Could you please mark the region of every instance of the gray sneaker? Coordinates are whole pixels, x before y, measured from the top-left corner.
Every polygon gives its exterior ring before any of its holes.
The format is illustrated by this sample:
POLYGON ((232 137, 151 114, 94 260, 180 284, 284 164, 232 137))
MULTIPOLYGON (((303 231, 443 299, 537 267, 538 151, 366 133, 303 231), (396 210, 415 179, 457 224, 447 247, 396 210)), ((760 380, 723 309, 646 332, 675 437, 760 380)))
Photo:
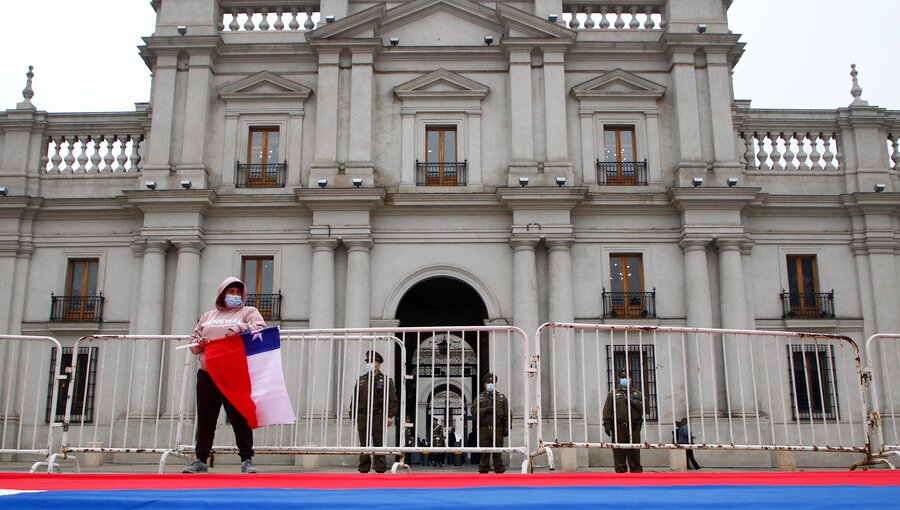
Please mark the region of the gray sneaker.
POLYGON ((194 474, 207 473, 208 469, 207 465, 203 462, 199 460, 195 460, 194 462, 187 466, 183 469, 182 473, 194 474))
POLYGON ((247 474, 254 474, 258 472, 252 461, 249 459, 242 462, 241 467, 241 472, 247 474))

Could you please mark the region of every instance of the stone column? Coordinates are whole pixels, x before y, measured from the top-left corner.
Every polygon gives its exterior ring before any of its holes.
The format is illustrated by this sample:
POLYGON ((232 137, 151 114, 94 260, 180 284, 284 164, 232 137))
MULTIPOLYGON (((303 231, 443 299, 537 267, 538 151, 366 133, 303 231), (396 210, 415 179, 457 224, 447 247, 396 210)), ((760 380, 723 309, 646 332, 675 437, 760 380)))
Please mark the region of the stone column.
POLYGON ((349 328, 369 328, 370 314, 370 250, 373 244, 370 239, 360 239, 348 240, 344 239, 344 243, 348 251, 346 289, 346 301, 344 327, 349 328))
POLYGON ((727 54, 721 53, 714 53, 707 51, 707 68, 710 108, 712 120, 713 148, 715 160, 715 166, 740 171, 737 155, 732 114, 732 88, 731 73, 727 54))
POLYGON ((322 49, 319 54, 316 114, 315 166, 331 168, 336 166, 337 154, 337 126, 338 104, 339 68, 339 51, 330 49, 322 49))
MULTIPOLYGON (((716 242, 718 249, 720 314, 723 329, 747 329, 748 326, 745 287, 741 257, 740 239, 720 239, 716 242)), ((752 346, 746 337, 725 334, 722 339, 726 376, 728 403, 733 415, 756 415, 757 406, 755 399, 751 364, 752 356, 752 346)))
MULTIPOLYGON (((539 241, 532 238, 519 238, 515 237, 510 241, 513 251, 513 324, 522 329, 529 338, 533 336, 539 324, 538 312, 537 277, 535 255, 535 249, 539 241)), ((510 397, 512 401, 513 409, 520 408, 524 394, 517 385, 510 389, 510 397)), ((513 343, 512 355, 514 360, 522 359, 524 352, 519 344, 513 343)))
POLYGON ((401 186, 416 187, 416 171, 415 164, 416 160, 415 147, 415 112, 410 110, 401 109, 401 160, 400 164, 401 172, 401 186))
MULTIPOLYGON (((549 251, 549 321, 554 322, 574 322, 574 297, 572 279, 571 247, 573 243, 573 239, 548 239, 546 243, 549 251)), ((570 343, 558 342, 548 347, 551 358, 553 369, 552 377, 557 383, 557 393, 553 396, 558 419, 567 419, 581 400, 579 387, 571 375, 576 360, 572 357, 577 355, 570 343)))
POLYGON ((566 95, 564 60, 564 54, 565 48, 545 48, 543 52, 544 67, 543 67, 545 106, 546 151, 548 162, 567 166, 571 164, 569 160, 566 113, 566 95))
POLYGON ((352 55, 351 82, 350 115, 348 164, 355 166, 372 167, 371 143, 372 137, 372 127, 373 79, 373 68, 374 56, 371 49, 359 51, 354 51, 352 55))
POLYGON ((598 183, 597 176, 596 164, 597 156, 597 145, 595 129, 595 125, 593 117, 594 111, 579 109, 579 115, 581 135, 582 155, 582 182, 585 186, 598 183))
POLYGON ((534 166, 534 156, 533 147, 534 143, 532 111, 531 60, 531 47, 510 49, 509 59, 510 63, 509 74, 511 109, 511 129, 512 166, 534 166))
POLYGON ((867 240, 872 287, 872 293, 875 297, 875 314, 878 333, 895 333, 900 331, 900 295, 897 288, 897 269, 894 252, 896 243, 893 241, 867 240))
POLYGON ((15 270, 17 261, 15 247, 11 246, 9 250, 4 250, 0 255, 0 288, 9 289, 7 292, 0 293, 0 334, 12 334, 11 329, 12 305, 14 295, 12 291, 16 278, 17 274, 15 270))
MULTIPOLYGON (((153 73, 153 92, 152 97, 153 113, 151 125, 148 154, 146 155, 143 172, 157 170, 161 173, 160 177, 167 177, 171 163, 170 158, 172 135, 177 58, 177 53, 158 55, 153 73)), ((156 178, 148 174, 144 176, 149 180, 156 178)))
MULTIPOLYGON (((684 253, 684 265, 686 324, 689 327, 708 328, 713 326, 707 255, 707 249, 710 239, 704 238, 684 238, 680 243, 684 253)), ((711 376, 712 372, 709 367, 716 367, 716 359, 710 348, 713 339, 705 335, 687 335, 684 354, 685 358, 685 368, 688 374, 702 373, 707 375, 701 380, 697 377, 688 377, 688 408, 691 416, 699 413, 712 414, 716 412, 715 405, 716 380, 711 376)), ((678 403, 675 409, 684 409, 684 403, 678 403)))
POLYGON ((693 52, 679 52, 672 55, 672 77, 676 115, 677 139, 681 164, 686 163, 697 163, 701 161, 701 140, 696 78, 693 52))
POLYGON ((187 88, 187 100, 185 105, 184 126, 184 139, 180 164, 192 168, 204 169, 204 157, 205 141, 207 133, 209 98, 212 75, 212 60, 211 55, 204 53, 190 55, 187 88))
MULTIPOLYGON (((309 240, 313 252, 310 294, 309 329, 327 329, 335 327, 335 251, 337 244, 335 239, 324 237, 309 240)), ((322 371, 327 372, 332 360, 327 347, 323 342, 312 342, 304 348, 306 383, 313 395, 306 412, 306 417, 317 419, 329 415, 330 405, 326 396, 328 392, 323 385, 322 371)))
MULTIPOLYGON (((137 319, 136 334, 149 336, 162 334, 164 311, 166 242, 161 240, 148 240, 144 247, 137 319)), ((153 412, 156 408, 156 389, 158 388, 161 350, 161 342, 147 344, 142 342, 140 346, 135 348, 134 368, 131 375, 132 385, 130 408, 133 417, 153 412)))
MULTIPOLYGON (((205 245, 201 240, 193 241, 177 241, 173 243, 177 250, 177 261, 170 335, 190 335, 195 327, 200 316, 200 254, 205 245)), ((184 368, 177 360, 185 360, 168 346, 163 354, 165 358, 166 376, 167 381, 179 381, 184 368)), ((181 395, 180 384, 174 390, 170 389, 168 395, 172 400, 166 399, 162 402, 162 410, 164 414, 177 413, 181 395)), ((195 392, 188 390, 185 410, 189 413, 194 409, 195 392)))

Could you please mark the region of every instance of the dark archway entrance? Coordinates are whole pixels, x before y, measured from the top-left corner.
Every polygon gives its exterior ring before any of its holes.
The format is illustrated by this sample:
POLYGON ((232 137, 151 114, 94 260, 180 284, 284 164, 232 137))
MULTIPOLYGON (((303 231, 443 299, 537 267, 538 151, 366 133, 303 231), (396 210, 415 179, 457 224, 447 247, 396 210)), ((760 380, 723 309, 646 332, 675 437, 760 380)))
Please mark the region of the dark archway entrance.
POLYGON ((467 408, 479 390, 481 374, 485 372, 489 355, 487 335, 482 338, 478 333, 453 330, 452 326, 482 326, 487 318, 487 309, 480 295, 467 283, 451 277, 437 277, 424 280, 409 289, 399 302, 396 315, 401 327, 435 327, 435 334, 405 335, 407 375, 412 377, 406 380, 407 406, 402 412, 414 421, 423 420, 416 428, 420 440, 430 441, 431 420, 436 417, 445 428, 444 435, 448 433, 451 426, 455 426, 457 436, 464 445, 472 423, 467 408), (420 389, 430 388, 434 390, 425 398, 415 398, 419 384, 426 384, 420 389), (463 380, 468 389, 463 390, 460 384, 463 380))

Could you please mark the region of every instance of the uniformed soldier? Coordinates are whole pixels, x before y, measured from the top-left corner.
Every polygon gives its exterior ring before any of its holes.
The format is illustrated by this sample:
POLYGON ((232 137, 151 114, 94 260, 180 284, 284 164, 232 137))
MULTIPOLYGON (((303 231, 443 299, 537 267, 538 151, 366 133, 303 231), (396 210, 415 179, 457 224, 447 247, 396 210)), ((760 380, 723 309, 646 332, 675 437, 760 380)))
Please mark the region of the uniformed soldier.
MULTIPOLYGON (((383 445, 383 433, 385 424, 389 427, 393 425, 395 416, 399 414, 399 403, 395 390, 393 380, 384 376, 380 369, 383 359, 377 351, 370 351, 366 353, 366 373, 360 377, 354 390, 355 398, 355 407, 351 401, 351 418, 356 418, 361 446, 379 447, 383 445), (385 399, 385 386, 389 390, 385 399), (387 417, 384 411, 385 403, 387 407, 387 417), (371 437, 367 433, 368 428, 371 432, 371 437)), ((374 455, 374 470, 379 473, 383 473, 388 470, 383 455, 374 455)), ((358 469, 360 473, 367 473, 370 469, 370 455, 360 455, 358 469)))
MULTIPOLYGON (((482 393, 476 398, 471 407, 471 413, 475 418, 478 431, 478 447, 502 447, 504 443, 504 437, 508 435, 508 401, 505 395, 496 390, 495 385, 497 378, 489 372, 483 379, 482 393)), ((501 453, 480 455, 479 473, 490 473, 492 462, 494 472, 499 474, 506 470, 501 453)))
MULTIPOLYGON (((640 432, 643 421, 643 401, 641 391, 631 387, 631 379, 623 368, 617 371, 618 379, 614 388, 609 394, 604 405, 603 416, 603 424, 605 432, 618 444, 640 443, 640 432)), ((630 471, 634 473, 642 472, 642 467, 640 461, 640 449, 636 448, 625 449, 621 448, 613 448, 614 469, 618 474, 630 471)))

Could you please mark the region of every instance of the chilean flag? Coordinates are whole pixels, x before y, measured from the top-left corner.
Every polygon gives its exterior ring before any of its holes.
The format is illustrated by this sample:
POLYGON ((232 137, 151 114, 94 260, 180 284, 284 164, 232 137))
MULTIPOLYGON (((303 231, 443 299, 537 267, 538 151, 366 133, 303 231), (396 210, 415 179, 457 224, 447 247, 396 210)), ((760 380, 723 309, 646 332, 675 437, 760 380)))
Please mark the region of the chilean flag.
POLYGON ((277 326, 211 341, 205 349, 205 358, 208 372, 222 393, 245 418, 252 429, 275 424, 290 424, 296 420, 285 385, 280 352, 280 332, 277 326))

